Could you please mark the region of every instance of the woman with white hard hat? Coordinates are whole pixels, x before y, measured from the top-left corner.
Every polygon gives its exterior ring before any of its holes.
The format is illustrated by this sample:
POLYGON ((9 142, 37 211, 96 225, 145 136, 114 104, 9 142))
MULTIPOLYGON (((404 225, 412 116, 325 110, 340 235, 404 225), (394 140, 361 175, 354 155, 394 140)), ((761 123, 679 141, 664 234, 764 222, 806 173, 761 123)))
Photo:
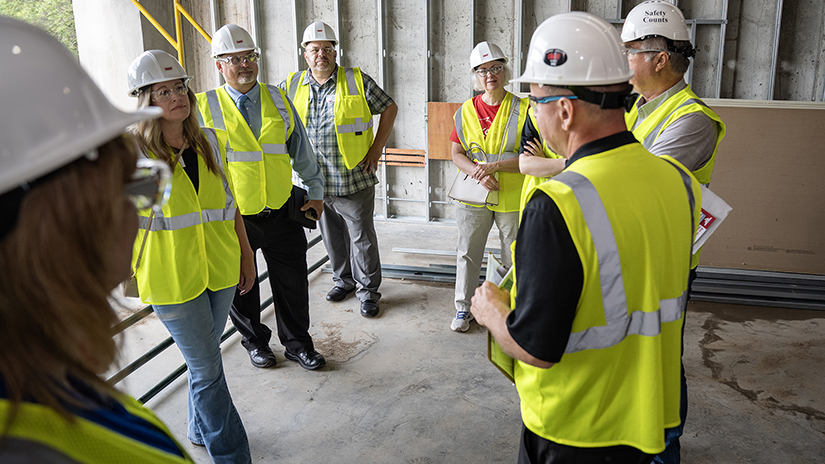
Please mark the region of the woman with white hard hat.
POLYGON ((195 93, 187 85, 190 78, 172 56, 160 50, 150 50, 138 56, 128 68, 129 95, 137 97, 139 108, 154 106, 163 110, 161 119, 139 122, 132 129, 145 156, 164 161, 173 171, 171 195, 161 212, 140 211, 140 227, 134 245, 134 266, 141 301, 151 305, 181 351, 187 364, 189 385, 188 439, 194 444, 205 447, 215 463, 238 463, 251 462, 247 435, 227 386, 222 364, 220 342, 237 285, 244 294, 251 288, 256 277, 251 248, 225 172, 227 135, 223 131, 198 127, 195 93))
POLYGON ((170 174, 163 164, 142 160, 144 167, 135 172, 136 153, 132 138, 123 132, 130 124, 159 116, 160 111, 144 109, 129 113, 115 109, 78 64, 76 58, 56 40, 39 29, 10 18, 0 17, 0 56, 4 64, 0 71, 0 105, 5 110, 0 131, 3 147, 0 151, 0 263, 3 273, 0 288, 0 462, 75 463, 184 463, 193 461, 158 418, 140 403, 109 385, 101 377, 117 356, 111 328, 118 320, 107 299, 111 290, 129 276, 129 263, 138 220, 134 210, 160 204, 164 198, 163 173, 170 174))
POLYGON ((521 99, 504 89, 510 78, 510 70, 506 65, 508 61, 499 47, 492 43, 481 42, 471 51, 470 62, 474 90, 484 92, 466 101, 455 115, 455 127, 450 139, 452 143, 451 153, 453 162, 460 171, 474 179, 490 193, 484 204, 457 203, 455 212, 458 231, 455 298, 456 314, 451 324, 451 330, 464 332, 469 330, 471 298, 477 286, 483 255, 489 232, 495 222, 499 232, 502 265, 506 267, 512 266, 510 246, 516 238, 521 190, 525 176, 519 173, 518 153, 529 106, 527 99, 521 99))

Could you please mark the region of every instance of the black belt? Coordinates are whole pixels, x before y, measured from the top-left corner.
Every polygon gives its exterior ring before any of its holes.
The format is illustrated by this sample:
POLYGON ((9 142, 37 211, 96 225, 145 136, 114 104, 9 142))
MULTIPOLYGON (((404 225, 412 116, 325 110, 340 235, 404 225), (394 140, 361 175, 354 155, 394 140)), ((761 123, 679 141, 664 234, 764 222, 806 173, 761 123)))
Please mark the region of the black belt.
POLYGON ((267 207, 266 207, 261 211, 255 215, 259 218, 265 218, 267 217, 275 211, 267 207))

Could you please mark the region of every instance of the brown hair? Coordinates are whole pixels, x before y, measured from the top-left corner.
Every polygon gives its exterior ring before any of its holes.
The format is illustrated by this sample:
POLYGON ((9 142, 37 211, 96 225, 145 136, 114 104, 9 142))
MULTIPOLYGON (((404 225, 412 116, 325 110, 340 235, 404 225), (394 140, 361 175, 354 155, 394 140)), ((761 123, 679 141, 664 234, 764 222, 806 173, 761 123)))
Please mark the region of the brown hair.
POLYGON ((106 299, 112 288, 112 250, 124 240, 121 226, 135 210, 125 207, 124 186, 134 171, 136 155, 130 136, 119 136, 98 148, 98 159, 92 160, 83 157, 56 172, 26 194, 22 201, 17 225, 0 243, 0 267, 4 274, 0 282, 0 372, 12 407, 0 434, 7 434, 23 398, 51 408, 67 419, 72 420, 64 405, 77 403, 71 397, 67 379, 72 378, 105 395, 115 392, 97 375, 114 361, 116 350, 111 331, 117 317, 106 299))
MULTIPOLYGON (((132 131, 136 136, 142 150, 152 152, 156 158, 165 162, 173 169, 174 157, 176 153, 168 143, 164 140, 159 121, 155 119, 146 119, 132 126, 132 131)), ((212 154, 212 150, 198 123, 197 113, 198 109, 197 100, 193 91, 189 89, 187 95, 190 106, 190 115, 183 121, 184 135, 189 144, 204 160, 209 171, 216 175, 221 176, 220 169, 212 154)), ((138 107, 143 108, 151 105, 151 85, 141 88, 138 95, 138 107)))

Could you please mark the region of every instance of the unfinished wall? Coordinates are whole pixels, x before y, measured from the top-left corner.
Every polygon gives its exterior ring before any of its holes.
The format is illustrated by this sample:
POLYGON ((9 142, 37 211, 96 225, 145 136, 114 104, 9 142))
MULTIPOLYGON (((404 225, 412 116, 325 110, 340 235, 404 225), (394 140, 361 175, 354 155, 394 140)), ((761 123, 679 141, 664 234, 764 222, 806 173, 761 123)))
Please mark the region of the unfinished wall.
MULTIPOLYGON (((522 72, 533 30, 547 17, 573 9, 598 14, 620 28, 622 17, 643 0, 384 0, 384 53, 378 0, 309 0, 271 2, 260 0, 262 71, 268 83, 279 84, 290 71, 306 69, 298 42, 306 25, 319 19, 333 26, 340 40, 339 64, 360 67, 382 85, 400 107, 388 148, 427 149, 426 102, 430 101, 461 102, 473 96, 468 56, 476 43, 485 39, 499 45, 514 65, 514 77, 522 72), (522 29, 516 28, 521 10, 522 29), (425 23, 428 4, 430 17, 425 23)), ((825 76, 825 4, 817 0, 783 0, 778 55, 773 93, 769 92, 778 0, 682 0, 678 3, 695 29, 695 44, 699 51, 691 70, 691 85, 701 97, 714 97, 718 88, 722 98, 822 101, 825 76), (719 70, 720 41, 724 41, 723 60, 719 70), (719 21, 728 17, 724 37, 719 21)), ((172 48, 137 11, 130 2, 116 2, 104 8, 88 0, 74 0, 81 61, 112 100, 131 108, 135 102, 125 96, 125 72, 130 61, 145 49, 160 48, 175 54, 172 48)), ((378 171, 382 182, 377 188, 376 214, 384 216, 385 196, 396 199, 386 203, 387 217, 451 219, 454 213, 446 195, 456 171, 450 161, 430 158, 427 168, 389 166, 378 171)), ((208 42, 184 20, 183 31, 187 71, 196 76, 191 85, 198 92, 220 84, 208 42)), ((252 31, 251 0, 219 0, 219 25, 234 23, 252 31)), ((143 4, 173 36, 174 18, 171 0, 142 0, 143 4)), ((210 34, 214 33, 208 1, 182 0, 182 4, 210 34)))

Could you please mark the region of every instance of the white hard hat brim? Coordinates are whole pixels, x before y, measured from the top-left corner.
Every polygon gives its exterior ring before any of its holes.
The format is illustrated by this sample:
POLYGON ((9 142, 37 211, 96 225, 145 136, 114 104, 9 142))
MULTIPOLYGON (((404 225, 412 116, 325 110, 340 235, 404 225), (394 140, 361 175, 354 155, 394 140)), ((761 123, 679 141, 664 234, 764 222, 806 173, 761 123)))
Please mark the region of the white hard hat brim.
POLYGON ((66 132, 59 134, 52 134, 48 143, 37 146, 39 156, 36 165, 26 163, 15 166, 3 166, 7 172, 3 177, 9 180, 0 184, 0 194, 14 189, 25 183, 57 170, 84 156, 88 156, 92 151, 109 141, 124 133, 129 126, 144 120, 160 118, 164 111, 157 107, 147 107, 127 112, 112 108, 112 113, 106 115, 105 122, 101 122, 92 132, 66 132))

